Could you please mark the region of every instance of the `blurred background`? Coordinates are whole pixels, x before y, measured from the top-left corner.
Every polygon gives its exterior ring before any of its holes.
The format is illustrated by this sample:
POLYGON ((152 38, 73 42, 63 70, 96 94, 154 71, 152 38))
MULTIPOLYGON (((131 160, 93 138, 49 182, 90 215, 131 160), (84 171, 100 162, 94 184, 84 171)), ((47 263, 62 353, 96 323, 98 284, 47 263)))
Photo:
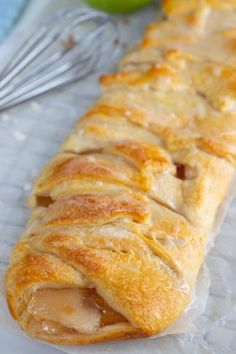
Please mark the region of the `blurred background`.
MULTIPOLYGON (((35 1, 31 0, 0 0, 0 44, 18 21, 28 5, 35 1)), ((84 3, 96 9, 102 10, 111 13, 116 14, 129 13, 135 11, 152 2, 152 0, 98 0, 85 0, 84 3)), ((77 0, 78 6, 84 2, 80 0, 77 0)), ((44 1, 37 1, 41 3, 44 1)))
POLYGON ((24 9, 27 4, 28 0, 0 0, 0 43, 1 43, 17 21, 21 15, 24 9))

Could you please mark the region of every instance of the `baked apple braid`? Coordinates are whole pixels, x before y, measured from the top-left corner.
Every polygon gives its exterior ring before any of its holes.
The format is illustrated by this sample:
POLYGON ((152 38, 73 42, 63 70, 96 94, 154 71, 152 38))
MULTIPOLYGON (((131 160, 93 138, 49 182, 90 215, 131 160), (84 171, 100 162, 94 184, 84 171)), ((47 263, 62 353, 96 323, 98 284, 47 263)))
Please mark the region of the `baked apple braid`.
POLYGON ((53 343, 75 345, 117 339, 151 336, 162 331, 176 320, 185 310, 192 298, 199 270, 203 261, 207 239, 212 229, 219 205, 223 202, 234 174, 236 161, 235 116, 235 87, 234 49, 226 49, 229 37, 225 36, 226 24, 220 19, 223 10, 232 24, 235 15, 233 10, 213 8, 221 1, 194 2, 196 1, 167 1, 163 4, 170 14, 169 19, 150 26, 146 32, 142 44, 127 55, 120 64, 121 72, 102 76, 103 95, 79 121, 74 132, 65 141, 59 154, 49 162, 38 177, 30 199, 32 214, 25 231, 13 252, 6 277, 6 293, 9 309, 23 330, 31 336, 53 343), (216 39, 213 50, 206 50, 206 44, 216 39), (226 67, 224 60, 226 53, 228 59, 226 67))

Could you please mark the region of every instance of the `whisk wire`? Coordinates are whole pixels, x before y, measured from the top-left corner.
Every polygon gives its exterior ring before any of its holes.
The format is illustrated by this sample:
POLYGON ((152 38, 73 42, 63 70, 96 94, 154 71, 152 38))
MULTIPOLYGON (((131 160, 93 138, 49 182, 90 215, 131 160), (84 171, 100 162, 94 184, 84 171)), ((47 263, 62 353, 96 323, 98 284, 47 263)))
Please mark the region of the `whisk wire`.
MULTIPOLYGON (((5 89, 3 88, 0 92, 0 99, 2 99, 10 93, 14 91, 15 93, 22 94, 22 90, 16 90, 20 87, 27 82, 30 84, 24 86, 24 93, 34 88, 34 85, 40 85, 57 76, 67 71, 72 68, 78 62, 76 57, 71 61, 58 67, 53 71, 40 76, 40 74, 44 71, 57 63, 59 64, 62 59, 64 59, 64 55, 67 55, 69 51, 72 51, 78 47, 74 45, 68 50, 58 51, 40 65, 32 69, 30 73, 28 73, 14 82, 13 84, 9 84, 5 89), (32 79, 34 82, 32 85, 32 79)), ((105 24, 104 24, 94 30, 93 29, 87 33, 86 37, 82 37, 80 43, 77 39, 77 44, 83 45, 83 43, 90 43, 89 41, 103 32, 105 24)), ((83 55, 83 51, 81 54, 80 61, 84 60, 83 55)), ((87 50, 86 54, 88 57, 88 52, 90 45, 87 50)))
POLYGON ((4 69, 0 76, 0 110, 5 109, 41 94, 83 78, 96 70, 104 59, 104 55, 108 51, 109 47, 114 47, 110 57, 110 61, 118 54, 119 50, 117 43, 119 40, 119 32, 117 23, 113 18, 101 12, 85 8, 70 10, 63 10, 55 14, 52 19, 43 24, 24 42, 15 56, 4 69), (53 50, 54 44, 59 45, 59 49, 53 50), (64 22, 70 20, 69 24, 64 22), (42 58, 46 55, 46 59, 42 58))

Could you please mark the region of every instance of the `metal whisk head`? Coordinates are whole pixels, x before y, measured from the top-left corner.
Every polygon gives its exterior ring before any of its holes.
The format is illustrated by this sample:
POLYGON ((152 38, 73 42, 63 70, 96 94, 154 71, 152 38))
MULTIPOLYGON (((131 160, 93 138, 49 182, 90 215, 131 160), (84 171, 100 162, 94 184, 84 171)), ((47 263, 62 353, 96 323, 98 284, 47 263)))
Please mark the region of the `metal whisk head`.
POLYGON ((15 55, 5 68, 0 75, 0 111, 6 109, 49 91, 83 78, 98 69, 101 65, 111 63, 119 50, 119 33, 116 21, 110 16, 101 12, 86 8, 79 8, 77 9, 68 9, 57 12, 54 16, 39 26, 27 40, 20 47, 15 55))

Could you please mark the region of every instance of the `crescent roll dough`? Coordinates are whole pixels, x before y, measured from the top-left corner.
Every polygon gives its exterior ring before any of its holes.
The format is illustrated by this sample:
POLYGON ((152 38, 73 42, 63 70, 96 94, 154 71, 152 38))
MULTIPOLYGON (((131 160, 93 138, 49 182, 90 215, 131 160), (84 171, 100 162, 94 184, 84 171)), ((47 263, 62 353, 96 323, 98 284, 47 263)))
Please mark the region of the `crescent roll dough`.
POLYGON ((13 251, 6 277, 6 295, 11 314, 25 332, 33 337, 53 343, 74 345, 118 339, 150 336, 162 331, 176 320, 187 307, 193 296, 199 270, 203 261, 207 239, 212 229, 219 205, 223 202, 235 172, 236 158, 236 74, 235 69, 236 15, 233 1, 177 1, 165 0, 164 7, 169 18, 149 26, 140 45, 125 56, 120 64, 120 72, 104 75, 100 80, 103 90, 103 95, 78 122, 75 130, 66 140, 57 156, 52 159, 42 171, 35 184, 30 200, 32 215, 20 240, 13 251))

